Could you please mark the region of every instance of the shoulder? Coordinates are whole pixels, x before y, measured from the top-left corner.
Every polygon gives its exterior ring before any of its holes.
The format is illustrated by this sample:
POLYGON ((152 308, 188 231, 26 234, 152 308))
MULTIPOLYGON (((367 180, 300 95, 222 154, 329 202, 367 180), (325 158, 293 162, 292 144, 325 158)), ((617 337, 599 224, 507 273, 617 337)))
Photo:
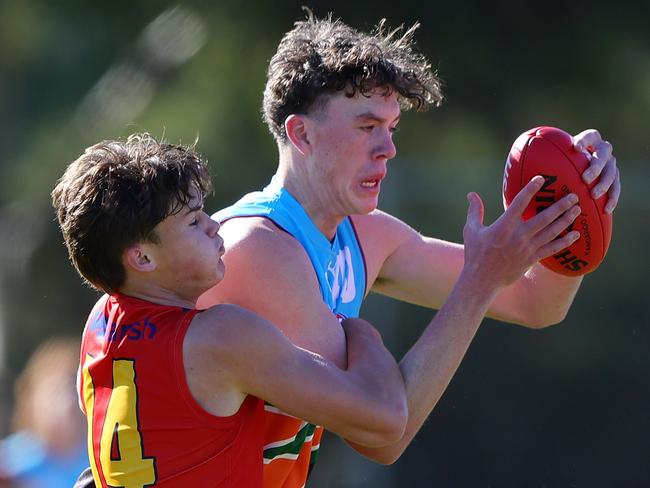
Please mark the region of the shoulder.
MULTIPOLYGON (((284 291, 283 283, 292 284, 302 283, 301 287, 310 286, 318 286, 310 261, 302 245, 292 236, 279 228, 267 219, 259 217, 248 217, 229 220, 223 224, 220 234, 223 238, 226 252, 222 259, 227 269, 223 281, 204 294, 199 301, 199 308, 218 303, 230 302, 254 309, 264 315, 264 310, 257 307, 251 307, 251 299, 257 303, 268 302, 269 306, 276 307, 279 300, 290 298, 283 295, 284 291)), ((292 297, 296 294, 297 290, 291 289, 292 297)))
POLYGON ((370 289, 374 281, 380 274, 386 260, 407 243, 421 238, 420 234, 406 223, 394 216, 380 210, 376 210, 368 214, 351 216, 351 219, 356 231, 365 256, 368 271, 369 287, 370 289))
POLYGON ((224 222, 221 227, 220 234, 224 239, 226 248, 226 252, 232 254, 242 249, 257 248, 264 254, 277 253, 293 253, 303 248, 299 242, 290 234, 278 226, 273 221, 264 217, 254 216, 252 217, 240 217, 231 219, 224 222))
MULTIPOLYGON (((268 294, 273 292, 268 288, 287 279, 292 280, 312 280, 317 285, 310 260, 301 243, 290 234, 281 229, 268 219, 258 217, 229 221, 224 225, 222 235, 226 252, 223 259, 227 269, 223 285, 229 286, 240 278, 247 279, 252 279, 266 287, 268 294)), ((249 286, 256 286, 253 282, 249 286)))
POLYGON ((220 304, 208 308, 197 313, 193 318, 185 338, 193 347, 202 348, 208 348, 218 351, 222 349, 225 353, 241 342, 247 342, 250 336, 255 336, 264 331, 267 327, 266 321, 251 311, 237 305, 229 304, 220 304))
POLYGON ((343 364, 344 338, 340 325, 323 300, 318 280, 306 251, 297 240, 264 218, 239 218, 224 223, 223 232, 226 252, 223 258, 226 270, 223 280, 200 297, 197 307, 201 308, 220 303, 233 303, 255 312, 277 327, 295 344, 319 353, 333 360, 338 364, 343 364))
POLYGON ((363 215, 355 215, 350 217, 353 224, 364 244, 368 241, 380 240, 386 246, 396 245, 403 241, 412 237, 418 235, 417 231, 400 219, 390 214, 380 210, 374 210, 373 212, 363 215))

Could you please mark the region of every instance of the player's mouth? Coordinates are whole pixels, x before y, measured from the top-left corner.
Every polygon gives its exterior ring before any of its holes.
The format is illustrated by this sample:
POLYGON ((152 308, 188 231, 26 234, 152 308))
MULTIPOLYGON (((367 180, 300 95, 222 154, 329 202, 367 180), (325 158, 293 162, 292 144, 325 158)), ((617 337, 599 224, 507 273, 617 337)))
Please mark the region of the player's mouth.
POLYGON ((363 181, 361 184, 362 187, 367 188, 375 188, 380 185, 379 184, 380 180, 370 180, 366 181, 363 181))
POLYGON ((379 192, 382 179, 383 181, 384 175, 382 174, 377 174, 371 176, 365 180, 361 181, 360 186, 362 189, 374 192, 379 192))

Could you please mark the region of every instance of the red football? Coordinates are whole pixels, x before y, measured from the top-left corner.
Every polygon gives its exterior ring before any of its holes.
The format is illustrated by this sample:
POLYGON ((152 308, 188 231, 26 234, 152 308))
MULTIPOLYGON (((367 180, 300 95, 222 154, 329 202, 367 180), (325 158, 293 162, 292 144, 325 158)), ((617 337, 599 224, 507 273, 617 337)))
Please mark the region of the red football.
POLYGON ((574 148, 572 137, 564 131, 558 128, 542 126, 528 130, 516 139, 508 155, 504 172, 503 191, 504 206, 507 208, 519 191, 536 175, 544 176, 545 182, 541 190, 536 194, 524 213, 523 218, 528 219, 540 212, 568 193, 574 193, 578 196, 581 213, 570 227, 562 235, 573 229, 580 231, 580 238, 569 247, 541 261, 544 266, 563 275, 578 276, 594 271, 604 258, 610 242, 612 229, 612 216, 604 211, 607 195, 594 199, 590 192, 595 183, 588 185, 584 182, 581 175, 589 165, 588 157, 574 148))

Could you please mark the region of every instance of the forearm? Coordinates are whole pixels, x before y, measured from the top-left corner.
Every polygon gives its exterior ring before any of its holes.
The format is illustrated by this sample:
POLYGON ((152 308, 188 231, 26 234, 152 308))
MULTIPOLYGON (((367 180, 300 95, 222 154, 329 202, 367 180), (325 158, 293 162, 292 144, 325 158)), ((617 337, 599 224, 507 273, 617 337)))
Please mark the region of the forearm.
MULTIPOLYGON (((520 279, 539 261, 571 245, 579 236, 579 232, 571 231, 562 236, 558 235, 572 223, 580 212, 575 195, 569 194, 542 212, 527 220, 522 219, 525 210, 544 183, 542 176, 536 176, 519 192, 508 208, 495 222, 488 226, 483 225, 484 207, 477 193, 467 194, 469 205, 466 224, 463 229, 464 245, 462 270, 446 301, 420 338, 399 364, 405 382, 409 413, 406 431, 400 440, 387 448, 373 449, 357 448, 361 452, 377 462, 390 463, 397 459, 415 435, 443 393, 461 361, 483 318, 499 293, 505 317, 518 315, 509 312, 508 306, 517 306, 517 283, 529 283, 520 279)), ((567 309, 580 282, 566 282, 552 278, 546 299, 553 303, 561 296, 567 309)), ((414 245, 405 244, 408 250, 419 249, 419 239, 414 245)), ((395 264, 403 261, 391 259, 390 267, 395 274, 395 264)), ((392 254, 404 257, 407 253, 403 249, 392 254)), ((458 256, 458 247, 452 247, 452 256, 458 256)), ((413 262, 416 254, 409 253, 413 262)), ((533 298, 529 291, 527 299, 533 298)), ((453 264, 445 269, 453 269, 453 264)))
POLYGON ((348 366, 346 373, 356 386, 361 400, 355 403, 363 406, 363 421, 369 424, 365 428, 373 441, 373 445, 382 446, 395 442, 402 437, 408 417, 408 413, 404 381, 400 370, 392 355, 385 347, 378 332, 368 324, 359 319, 348 319, 344 323, 347 338, 348 366))
MULTIPOLYGON (((532 328, 542 328, 561 322, 565 317, 582 282, 582 276, 570 277, 552 272, 537 262, 529 271, 513 284, 505 287, 498 293, 489 308, 486 315, 491 318, 532 328)), ((373 286, 373 291, 401 300, 425 307, 437 309, 450 292, 456 279, 462 270, 462 247, 452 249, 445 257, 445 268, 436 274, 435 285, 430 284, 433 272, 428 272, 425 267, 411 274, 409 278, 415 285, 407 281, 408 287, 395 285, 385 280, 378 280, 373 286)))
POLYGON ((567 277, 551 271, 537 263, 519 280, 512 285, 503 289, 497 296, 487 313, 489 317, 534 328, 541 328, 561 322, 565 317, 582 282, 582 277, 567 277))
POLYGON ((368 448, 350 443, 357 450, 371 459, 384 464, 390 464, 398 458, 409 444, 441 397, 463 358, 497 290, 488 290, 468 272, 463 272, 445 303, 425 330, 420 338, 399 363, 406 390, 409 417, 404 434, 399 441, 382 448, 368 448))

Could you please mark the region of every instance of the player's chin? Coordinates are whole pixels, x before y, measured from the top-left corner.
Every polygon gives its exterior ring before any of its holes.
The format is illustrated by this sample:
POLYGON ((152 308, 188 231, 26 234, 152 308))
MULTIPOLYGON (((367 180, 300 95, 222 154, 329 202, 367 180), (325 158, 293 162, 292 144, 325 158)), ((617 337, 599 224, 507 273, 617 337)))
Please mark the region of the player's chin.
POLYGON ((369 213, 377 209, 377 208, 379 204, 379 194, 377 194, 374 198, 370 198, 366 199, 365 204, 366 202, 365 209, 365 213, 369 213))
POLYGON ((366 202, 356 202, 356 204, 350 207, 349 215, 365 215, 370 213, 377 209, 378 205, 376 201, 374 202, 370 202, 364 201, 366 202))
POLYGON ((353 214, 367 214, 377 209, 379 202, 379 193, 377 192, 373 194, 360 195, 355 199, 354 206, 354 210, 353 214))
POLYGON ((222 259, 219 259, 219 262, 217 267, 217 271, 216 275, 219 282, 224 279, 226 268, 225 264, 222 259))
POLYGON ((211 283, 210 287, 214 286, 220 283, 223 279, 225 275, 225 271, 226 269, 225 265, 220 258, 216 267, 213 271, 210 277, 210 281, 211 283))

